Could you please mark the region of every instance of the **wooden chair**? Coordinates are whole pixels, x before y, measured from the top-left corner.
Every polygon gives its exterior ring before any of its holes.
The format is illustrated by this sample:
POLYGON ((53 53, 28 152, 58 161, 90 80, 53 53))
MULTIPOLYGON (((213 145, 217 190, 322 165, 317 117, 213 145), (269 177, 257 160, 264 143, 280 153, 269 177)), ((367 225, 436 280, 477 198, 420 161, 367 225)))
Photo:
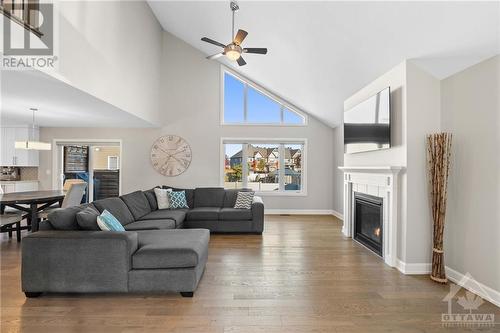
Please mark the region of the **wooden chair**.
MULTIPOLYGON (((12 234, 15 230, 17 242, 21 242, 21 230, 30 228, 28 226, 22 227, 21 222, 26 216, 26 214, 16 209, 9 207, 5 207, 4 214, 0 214, 0 233, 8 232, 9 238, 12 238, 12 234)), ((3 190, 0 186, 0 194, 3 194, 3 190)))
MULTIPOLYGON (((21 226, 21 222, 24 218, 22 214, 14 213, 5 213, 0 215, 0 233, 8 232, 9 238, 12 238, 12 234, 15 230, 17 242, 21 242, 21 230, 23 229, 21 226)), ((28 227, 23 228, 27 229, 28 227)))

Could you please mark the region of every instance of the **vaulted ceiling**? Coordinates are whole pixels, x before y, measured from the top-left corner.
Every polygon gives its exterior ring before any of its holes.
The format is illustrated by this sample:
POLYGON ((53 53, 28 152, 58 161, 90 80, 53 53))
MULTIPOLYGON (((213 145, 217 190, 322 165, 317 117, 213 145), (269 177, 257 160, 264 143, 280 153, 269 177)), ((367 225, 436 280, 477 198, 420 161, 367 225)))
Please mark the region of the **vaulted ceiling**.
MULTIPOLYGON (((248 65, 235 69, 331 126, 341 123, 344 100, 362 87, 405 59, 411 59, 435 76, 441 79, 494 55, 500 53, 499 30, 500 2, 382 2, 242 1, 236 16, 236 28, 242 28, 250 33, 244 43, 245 47, 268 47, 269 55, 244 55, 248 65)), ((218 52, 218 47, 199 41, 204 36, 229 44, 231 36, 231 14, 228 2, 155 1, 149 0, 149 4, 164 29, 208 55, 218 52)))

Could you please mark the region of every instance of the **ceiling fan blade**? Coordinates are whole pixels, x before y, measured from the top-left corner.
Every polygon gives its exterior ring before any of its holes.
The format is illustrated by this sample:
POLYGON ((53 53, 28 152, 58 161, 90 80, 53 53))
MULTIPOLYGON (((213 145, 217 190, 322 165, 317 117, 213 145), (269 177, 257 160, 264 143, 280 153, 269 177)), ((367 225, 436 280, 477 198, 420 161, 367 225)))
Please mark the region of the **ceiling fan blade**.
POLYGON ((218 58, 224 55, 223 51, 222 53, 218 53, 210 56, 208 56, 205 58, 210 60, 218 58))
POLYGON ((244 39, 245 39, 248 34, 249 33, 244 30, 239 29, 234 39, 233 43, 237 45, 240 45, 244 39))
POLYGON ((200 39, 203 41, 214 45, 215 45, 219 46, 223 48, 224 48, 227 46, 221 43, 206 37, 204 37, 200 39))
POLYGON ((267 48, 245 48, 244 47, 243 52, 247 53, 262 54, 267 54, 267 48))
POLYGON ((238 65, 240 66, 244 66, 246 63, 244 59, 240 56, 237 60, 238 65))

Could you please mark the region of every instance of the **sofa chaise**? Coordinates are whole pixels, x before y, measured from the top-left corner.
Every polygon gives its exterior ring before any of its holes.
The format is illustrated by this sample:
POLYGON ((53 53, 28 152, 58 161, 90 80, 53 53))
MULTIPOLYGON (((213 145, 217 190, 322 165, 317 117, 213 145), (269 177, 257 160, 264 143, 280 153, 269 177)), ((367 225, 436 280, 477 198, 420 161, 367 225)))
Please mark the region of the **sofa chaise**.
POLYGON ((25 237, 22 243, 22 288, 27 297, 35 297, 44 292, 74 292, 79 293, 102 292, 180 292, 182 296, 191 297, 196 289, 204 270, 208 255, 209 232, 240 233, 263 233, 264 207, 260 197, 254 197, 251 209, 233 209, 238 190, 226 190, 222 188, 197 188, 184 190, 189 208, 176 210, 159 209, 154 190, 138 191, 118 197, 94 201, 90 204, 56 210, 49 215, 48 220, 40 222, 40 230, 25 237), (96 223, 84 224, 79 217, 89 208, 97 213, 107 210, 115 216, 125 228, 126 232, 100 232, 96 223))

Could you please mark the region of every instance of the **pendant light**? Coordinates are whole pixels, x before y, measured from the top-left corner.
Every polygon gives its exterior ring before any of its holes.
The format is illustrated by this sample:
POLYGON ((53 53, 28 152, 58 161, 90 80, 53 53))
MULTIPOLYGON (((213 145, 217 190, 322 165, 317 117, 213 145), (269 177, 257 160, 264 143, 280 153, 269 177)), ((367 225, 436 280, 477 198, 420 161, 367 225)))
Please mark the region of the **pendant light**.
POLYGON ((33 140, 30 140, 30 135, 28 131, 28 136, 27 140, 23 141, 16 141, 15 144, 15 149, 34 150, 51 150, 51 144, 49 143, 39 141, 35 141, 35 132, 36 128, 35 123, 35 112, 39 110, 35 108, 29 108, 32 112, 32 124, 33 140))

